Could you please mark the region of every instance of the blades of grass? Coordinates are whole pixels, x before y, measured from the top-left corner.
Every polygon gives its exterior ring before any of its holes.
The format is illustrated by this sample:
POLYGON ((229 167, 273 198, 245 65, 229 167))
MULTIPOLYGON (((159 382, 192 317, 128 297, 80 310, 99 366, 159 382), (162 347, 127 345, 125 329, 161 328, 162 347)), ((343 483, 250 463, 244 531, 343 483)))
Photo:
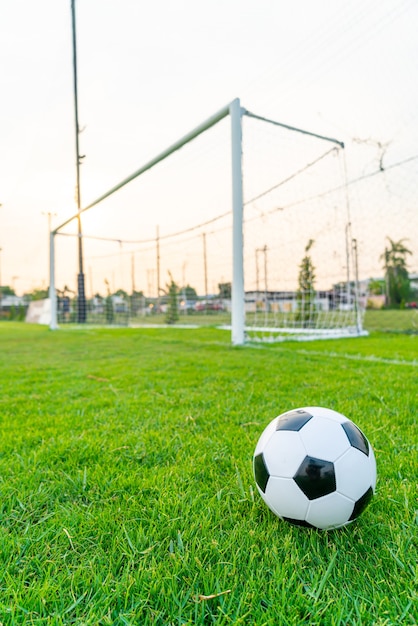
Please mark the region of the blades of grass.
POLYGON ((126 529, 124 525, 123 526, 123 530, 128 544, 133 554, 135 554, 137 551, 136 547, 133 544, 126 529))
POLYGON ((399 619, 401 624, 403 621, 407 616, 413 603, 412 599, 411 601, 409 601, 404 610, 402 614, 399 619))
POLYGON ((183 553, 184 551, 184 546, 182 538, 180 531, 178 531, 177 536, 177 545, 180 552, 183 553))
POLYGON ((69 541, 70 545, 73 551, 74 550, 75 550, 71 535, 70 536, 69 532, 66 528, 62 528, 63 531, 67 537, 69 541))
POLYGON ((336 550, 333 555, 323 576, 318 586, 318 588, 314 594, 315 599, 315 603, 318 601, 326 583, 329 577, 337 559, 338 551, 336 550))
POLYGON ((64 614, 66 614, 70 612, 77 606, 81 603, 87 594, 87 592, 85 592, 70 605, 63 613, 64 614))
POLYGON ((244 500, 247 499, 247 498, 243 483, 238 467, 236 465, 236 472, 237 480, 240 492, 244 500))

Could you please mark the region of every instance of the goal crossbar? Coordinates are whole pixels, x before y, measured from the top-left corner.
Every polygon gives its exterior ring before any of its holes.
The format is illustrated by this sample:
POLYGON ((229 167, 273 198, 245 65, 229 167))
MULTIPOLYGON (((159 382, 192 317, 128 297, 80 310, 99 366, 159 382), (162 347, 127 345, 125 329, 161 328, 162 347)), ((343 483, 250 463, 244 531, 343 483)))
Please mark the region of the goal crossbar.
POLYGON ((344 148, 344 143, 334 138, 328 137, 289 125, 255 114, 243 108, 243 114, 247 115, 247 116, 267 123, 284 128, 291 131, 296 132, 329 142, 337 144, 339 147, 344 148))

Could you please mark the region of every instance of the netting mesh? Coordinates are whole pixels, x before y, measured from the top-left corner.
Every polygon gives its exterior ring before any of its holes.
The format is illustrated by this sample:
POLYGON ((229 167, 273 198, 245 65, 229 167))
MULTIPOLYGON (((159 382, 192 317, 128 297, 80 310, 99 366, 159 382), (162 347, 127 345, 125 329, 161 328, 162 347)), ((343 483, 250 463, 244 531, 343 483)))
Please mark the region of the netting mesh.
MULTIPOLYGON (((219 283, 230 283, 232 274, 232 234, 229 120, 225 120, 130 183, 83 215, 83 246, 87 299, 87 306, 91 305, 88 320, 99 321, 98 309, 105 311, 104 300, 112 297, 115 315, 110 316, 109 299, 107 321, 164 322, 171 281, 177 286, 179 312, 190 322, 191 313, 198 312, 198 304, 208 300, 205 310, 214 311, 213 300, 228 316, 229 302, 220 303, 219 283), (119 314, 122 310, 127 311, 126 315, 119 314)), ((72 237, 58 237, 56 263, 57 286, 62 292, 64 285, 74 290, 75 256, 76 245, 72 237)), ((77 227, 72 222, 64 229, 64 233, 74 235, 77 227)))
POLYGON ((259 338, 269 331, 297 332, 304 335, 317 329, 334 331, 343 328, 356 333, 359 321, 355 288, 350 275, 351 253, 349 245, 350 233, 350 212, 345 179, 344 151, 337 144, 250 118, 244 122, 245 149, 244 154, 245 227, 245 267, 247 302, 247 326, 250 333, 253 328, 259 338), (303 262, 310 264, 303 275, 303 262))

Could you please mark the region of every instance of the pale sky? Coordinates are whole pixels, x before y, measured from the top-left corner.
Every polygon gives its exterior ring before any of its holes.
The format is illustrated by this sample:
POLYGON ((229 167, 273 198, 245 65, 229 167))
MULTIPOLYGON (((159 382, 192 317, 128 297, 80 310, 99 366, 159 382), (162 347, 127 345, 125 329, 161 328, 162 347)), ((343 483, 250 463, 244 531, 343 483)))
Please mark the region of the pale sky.
MULTIPOLYGON (((79 108, 81 153, 85 154, 81 182, 82 205, 88 204, 237 96, 244 107, 257 114, 347 142, 348 168, 354 177, 377 168, 384 144, 388 144, 385 165, 418 155, 418 36, 418 3, 414 0, 234 0, 76 0, 77 18, 79 108)), ((0 103, 0 268, 2 285, 14 285, 18 294, 48 284, 48 212, 55 227, 75 212, 75 153, 70 0, 1 0, 0 11, 1 98, 0 103)), ((417 161, 405 180, 408 206, 395 202, 400 228, 395 237, 408 237, 414 256, 410 260, 410 270, 418 271, 418 233, 416 201, 418 189, 417 161)), ((129 228, 132 239, 177 220, 161 209, 158 216, 147 213, 139 215, 141 229, 129 228)), ((178 222, 185 226, 199 223, 200 216, 189 215, 178 222)), ((366 258, 363 265, 366 275, 379 270, 366 258)), ((98 206, 91 222, 101 220, 98 206)), ((383 251, 380 239, 374 256, 383 251)))

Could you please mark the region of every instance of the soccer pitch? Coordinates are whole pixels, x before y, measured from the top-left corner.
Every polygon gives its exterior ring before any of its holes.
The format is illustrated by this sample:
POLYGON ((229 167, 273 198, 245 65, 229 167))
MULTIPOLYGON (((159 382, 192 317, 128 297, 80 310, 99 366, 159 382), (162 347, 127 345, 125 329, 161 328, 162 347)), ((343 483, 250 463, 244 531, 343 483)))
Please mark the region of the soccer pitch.
POLYGON ((82 329, 53 332, 39 326, 5 323, 0 325, 1 434, 0 451, 1 511, 0 622, 4 624, 51 625, 231 625, 281 626, 306 624, 319 626, 417 624, 417 494, 418 336, 375 333, 358 339, 231 347, 229 333, 215 329, 82 329), (273 417, 291 408, 321 405, 344 413, 363 430, 375 450, 378 474, 377 491, 370 505, 355 523, 330 533, 297 527, 279 520, 266 508, 257 492, 252 474, 252 456, 259 436, 273 417))

